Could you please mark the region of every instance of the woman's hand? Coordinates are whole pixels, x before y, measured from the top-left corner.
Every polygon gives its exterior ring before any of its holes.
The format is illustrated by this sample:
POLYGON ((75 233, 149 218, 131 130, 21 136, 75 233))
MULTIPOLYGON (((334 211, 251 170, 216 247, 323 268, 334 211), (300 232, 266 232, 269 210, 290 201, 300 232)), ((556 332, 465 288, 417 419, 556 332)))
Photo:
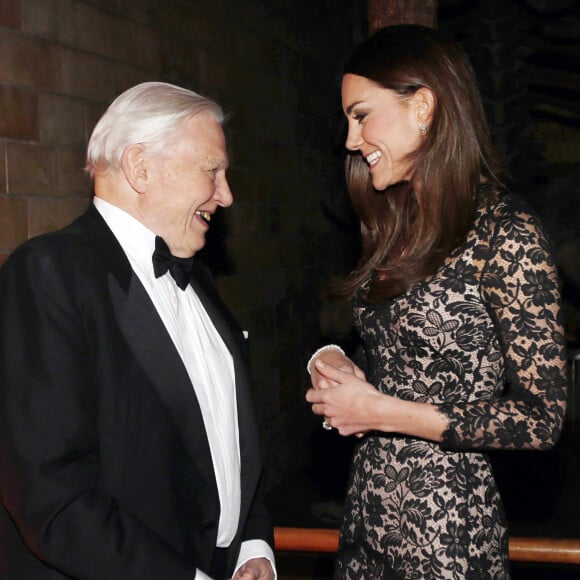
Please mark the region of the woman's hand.
POLYGON ((352 374, 363 380, 365 379, 365 373, 349 358, 338 350, 332 349, 323 350, 316 358, 311 366, 311 380, 313 388, 328 388, 339 384, 322 375, 317 369, 316 361, 322 361, 324 364, 332 366, 344 372, 352 374))
POLYGON ((325 416, 327 423, 342 435, 356 434, 359 438, 366 432, 373 430, 389 433, 398 433, 440 442, 449 419, 433 404, 403 400, 380 392, 364 379, 364 374, 360 377, 349 369, 344 371, 317 358, 313 366, 321 377, 321 381, 324 381, 333 388, 310 388, 306 394, 306 400, 312 404, 313 413, 325 416))
POLYGON ((378 408, 387 398, 366 381, 364 373, 346 357, 335 350, 321 355, 332 355, 317 358, 312 368, 313 388, 309 389, 306 395, 306 400, 312 404, 312 409, 314 413, 325 417, 327 423, 332 427, 336 428, 341 435, 350 435, 355 434, 360 437, 366 432, 377 427, 374 421, 378 408), (333 361, 341 366, 326 363, 332 357, 333 361))

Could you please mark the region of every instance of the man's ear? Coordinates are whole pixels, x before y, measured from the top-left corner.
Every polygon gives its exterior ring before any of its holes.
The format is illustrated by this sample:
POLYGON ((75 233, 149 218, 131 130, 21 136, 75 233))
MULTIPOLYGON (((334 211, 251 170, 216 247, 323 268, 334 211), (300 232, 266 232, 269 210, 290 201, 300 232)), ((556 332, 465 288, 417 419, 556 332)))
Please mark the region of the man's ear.
POLYGON ((436 103, 436 99, 432 91, 426 87, 422 87, 417 90, 413 96, 413 102, 417 117, 417 122, 422 123, 428 127, 431 125, 436 103))
POLYGON ((130 144, 124 150, 121 159, 121 164, 123 173, 127 181, 134 190, 138 193, 143 193, 147 188, 149 180, 147 162, 147 158, 142 144, 130 144))

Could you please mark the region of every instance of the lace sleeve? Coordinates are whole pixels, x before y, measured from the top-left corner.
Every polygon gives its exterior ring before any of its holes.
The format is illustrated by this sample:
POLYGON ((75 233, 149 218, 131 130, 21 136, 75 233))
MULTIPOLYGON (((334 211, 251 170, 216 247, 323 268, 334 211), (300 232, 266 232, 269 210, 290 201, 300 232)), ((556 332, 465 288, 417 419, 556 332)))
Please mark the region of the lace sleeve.
POLYGON ((560 311, 560 297, 557 273, 547 240, 537 219, 530 212, 520 210, 503 212, 498 215, 494 234, 478 246, 476 252, 485 264, 481 277, 481 294, 496 327, 505 364, 505 385, 501 399, 442 406, 441 410, 449 419, 448 427, 444 434, 443 446, 448 448, 513 449, 549 449, 556 443, 560 435, 565 414, 567 385, 565 343, 560 311))

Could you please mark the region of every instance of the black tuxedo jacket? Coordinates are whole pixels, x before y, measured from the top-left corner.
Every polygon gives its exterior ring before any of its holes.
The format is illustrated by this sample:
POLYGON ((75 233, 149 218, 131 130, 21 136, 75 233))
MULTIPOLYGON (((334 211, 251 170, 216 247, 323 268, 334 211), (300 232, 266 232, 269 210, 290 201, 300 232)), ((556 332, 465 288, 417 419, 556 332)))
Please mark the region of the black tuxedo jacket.
MULTIPOLYGON (((30 240, 14 252, 0 271, 0 576, 4 580, 47 580, 69 578, 104 580, 192 580, 197 567, 209 574, 214 555, 220 506, 207 437, 192 384, 161 320, 118 243, 94 206, 64 230, 30 240)), ((250 393, 246 347, 242 333, 213 290, 207 270, 196 267, 191 282, 234 358, 241 453, 241 514, 237 535, 226 555, 230 576, 243 539, 264 539, 272 545, 272 527, 263 502, 257 428, 250 393)))

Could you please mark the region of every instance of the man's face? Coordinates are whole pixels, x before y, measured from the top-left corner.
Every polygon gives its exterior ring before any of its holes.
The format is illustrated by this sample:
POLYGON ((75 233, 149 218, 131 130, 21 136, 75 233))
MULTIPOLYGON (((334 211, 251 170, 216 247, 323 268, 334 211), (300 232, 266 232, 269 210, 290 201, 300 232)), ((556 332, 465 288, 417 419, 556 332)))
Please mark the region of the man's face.
POLYGON ((150 229, 165 240, 174 256, 189 257, 203 248, 210 221, 218 206, 227 207, 234 202, 226 177, 226 170, 229 164, 224 133, 220 123, 209 113, 203 113, 188 119, 181 124, 176 132, 154 151, 146 149, 148 180, 148 188, 144 195, 139 196, 139 208, 140 220, 150 229))

